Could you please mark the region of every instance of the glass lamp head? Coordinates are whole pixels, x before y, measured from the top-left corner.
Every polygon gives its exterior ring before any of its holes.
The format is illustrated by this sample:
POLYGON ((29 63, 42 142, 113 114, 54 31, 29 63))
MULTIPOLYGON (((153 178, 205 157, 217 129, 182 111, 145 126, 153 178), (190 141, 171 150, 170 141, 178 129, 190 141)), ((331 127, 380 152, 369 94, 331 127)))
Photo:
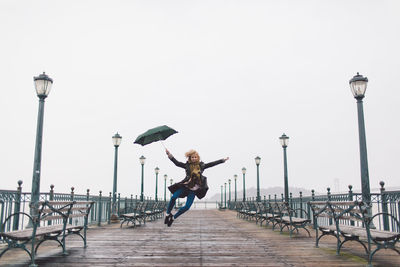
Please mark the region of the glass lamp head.
POLYGON ((145 163, 146 158, 142 155, 139 159, 141 164, 142 165, 146 164, 145 163))
POLYGON ((356 74, 349 82, 350 87, 354 97, 357 99, 361 99, 364 98, 368 82, 368 78, 366 77, 364 77, 357 72, 357 76, 356 74))
POLYGON ((281 147, 285 147, 284 148, 288 146, 289 138, 289 137, 284 134, 286 133, 283 133, 281 137, 279 137, 281 145, 283 146, 281 147))
POLYGON ((117 147, 121 144, 122 139, 122 135, 121 137, 118 132, 112 137, 112 140, 113 144, 116 148, 117 147))
POLYGON ((50 77, 43 72, 43 74, 41 74, 38 76, 34 77, 35 89, 38 97, 41 98, 46 98, 50 92, 52 87, 53 81, 50 77))

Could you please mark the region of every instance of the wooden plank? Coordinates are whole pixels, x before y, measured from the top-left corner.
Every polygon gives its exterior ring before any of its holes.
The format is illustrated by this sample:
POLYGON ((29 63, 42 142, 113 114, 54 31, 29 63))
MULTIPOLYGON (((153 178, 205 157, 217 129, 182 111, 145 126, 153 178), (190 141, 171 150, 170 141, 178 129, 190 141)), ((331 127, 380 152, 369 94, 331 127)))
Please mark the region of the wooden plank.
MULTIPOLYGON (((286 231, 283 235, 276 231, 272 231, 271 227, 259 227, 254 221, 248 221, 237 218, 236 213, 228 210, 223 212, 216 210, 190 210, 175 221, 171 227, 164 226, 162 219, 134 228, 130 227, 119 228, 119 224, 107 225, 96 227, 92 226, 88 231, 88 247, 84 250, 82 240, 76 236, 70 236, 67 240, 67 246, 68 256, 62 256, 61 249, 51 242, 45 242, 40 249, 37 262, 39 266, 190 266, 336 266, 365 266, 367 262, 364 249, 357 242, 347 242, 343 248, 343 255, 335 256, 336 240, 332 237, 326 236, 320 244, 320 248, 315 248, 315 238, 309 238, 304 231, 290 239, 286 231)), ((374 266, 400 266, 400 258, 394 251, 378 251, 374 259, 374 266)), ((20 266, 28 263, 28 257, 23 253, 15 250, 5 254, 0 260, 0 265, 20 266)))

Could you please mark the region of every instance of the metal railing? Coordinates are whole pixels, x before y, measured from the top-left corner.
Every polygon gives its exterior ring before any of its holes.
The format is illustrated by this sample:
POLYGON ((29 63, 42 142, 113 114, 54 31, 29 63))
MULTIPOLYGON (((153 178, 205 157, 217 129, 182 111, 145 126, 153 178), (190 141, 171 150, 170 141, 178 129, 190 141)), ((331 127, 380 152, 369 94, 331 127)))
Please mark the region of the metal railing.
MULTIPOLYGON (((18 181, 18 186, 17 190, 0 190, 0 230, 6 232, 25 229, 28 225, 30 220, 28 216, 30 212, 31 193, 22 192, 22 181, 18 181), (11 216, 14 213, 22 213, 18 216, 11 216), (5 223, 6 219, 12 217, 5 223)), ((112 193, 105 197, 100 190, 98 195, 90 195, 89 188, 86 194, 75 194, 73 186, 70 193, 54 193, 54 185, 50 185, 50 192, 44 192, 40 194, 40 201, 94 201, 94 204, 89 215, 88 224, 96 224, 100 226, 103 223, 111 224, 112 206, 112 193)), ((116 204, 116 215, 118 216, 124 213, 130 212, 140 201, 137 197, 133 198, 133 196, 122 198, 118 193, 116 204)), ((68 222, 75 225, 83 224, 84 217, 68 222)), ((145 197, 144 201, 151 203, 156 202, 149 197, 145 197)), ((50 221, 47 223, 52 224, 58 223, 57 221, 50 221)), ((153 205, 146 205, 150 207, 153 205)))
MULTIPOLYGON (((371 211, 372 215, 380 213, 384 213, 380 216, 375 217, 373 223, 376 228, 380 230, 387 230, 400 232, 399 226, 395 220, 395 219, 400 220, 400 190, 394 191, 386 191, 384 187, 384 182, 380 182, 380 193, 371 193, 371 211)), ((348 193, 336 194, 331 194, 330 188, 327 188, 327 195, 315 195, 312 189, 312 196, 302 196, 301 191, 299 197, 293 197, 291 192, 290 194, 289 201, 291 208, 297 210, 298 212, 297 216, 304 218, 313 219, 312 211, 308 203, 310 201, 362 201, 362 194, 353 192, 350 184, 348 193)), ((282 193, 280 197, 269 195, 267 199, 266 195, 261 201, 265 203, 285 201, 282 193)), ((332 224, 332 219, 326 218, 318 218, 318 225, 328 225, 332 224)), ((239 206, 240 202, 235 202, 227 202, 227 208, 231 209, 235 209, 239 206)), ((256 202, 255 198, 248 198, 245 202, 256 202)), ((219 205, 223 206, 226 204, 222 203, 219 205)), ((352 223, 348 221, 344 223, 352 223)))

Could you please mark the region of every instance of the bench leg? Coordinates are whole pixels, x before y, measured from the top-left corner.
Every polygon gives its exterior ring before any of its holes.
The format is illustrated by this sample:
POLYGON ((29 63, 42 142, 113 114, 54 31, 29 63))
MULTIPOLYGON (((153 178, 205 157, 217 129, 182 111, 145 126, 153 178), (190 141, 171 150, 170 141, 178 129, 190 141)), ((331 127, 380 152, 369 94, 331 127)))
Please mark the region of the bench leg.
POLYGON ((30 258, 32 258, 32 255, 30 251, 26 248, 24 244, 23 245, 11 246, 11 247, 9 246, 3 250, 0 254, 0 258, 9 250, 11 250, 13 248, 20 248, 27 252, 30 258))
POLYGON ((63 246, 63 244, 56 238, 58 237, 53 237, 55 238, 45 238, 39 242, 36 246, 35 250, 35 254, 37 254, 38 247, 44 242, 49 240, 53 240, 59 243, 62 248, 63 246))
MULTIPOLYGON (((370 254, 368 249, 363 242, 357 239, 349 238, 345 239, 343 242, 342 241, 338 247, 337 254, 338 255, 339 255, 341 248, 345 242, 350 241, 355 241, 361 244, 364 248, 367 255, 369 255, 370 254)), ((374 251, 376 252, 378 250, 380 250, 378 249, 376 250, 374 251)))
MULTIPOLYGON (((379 250, 380 250, 380 247, 376 248, 372 253, 371 252, 368 258, 368 267, 372 267, 373 266, 372 263, 372 259, 375 253, 379 250)), ((398 251, 397 252, 400 254, 398 251)))

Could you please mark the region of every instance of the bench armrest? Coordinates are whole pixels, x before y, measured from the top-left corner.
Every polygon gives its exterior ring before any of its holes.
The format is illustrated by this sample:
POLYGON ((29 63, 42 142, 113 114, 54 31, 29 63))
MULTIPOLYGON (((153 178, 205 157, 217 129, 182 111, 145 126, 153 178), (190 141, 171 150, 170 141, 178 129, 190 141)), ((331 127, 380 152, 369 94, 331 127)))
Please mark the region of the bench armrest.
POLYGON ((1 227, 0 232, 4 233, 5 231, 5 227, 8 221, 12 219, 13 217, 23 215, 27 216, 29 218, 29 222, 32 226, 34 221, 32 217, 28 214, 24 212, 16 212, 18 213, 14 213, 10 215, 6 218, 4 222, 2 222, 2 229, 1 227))

